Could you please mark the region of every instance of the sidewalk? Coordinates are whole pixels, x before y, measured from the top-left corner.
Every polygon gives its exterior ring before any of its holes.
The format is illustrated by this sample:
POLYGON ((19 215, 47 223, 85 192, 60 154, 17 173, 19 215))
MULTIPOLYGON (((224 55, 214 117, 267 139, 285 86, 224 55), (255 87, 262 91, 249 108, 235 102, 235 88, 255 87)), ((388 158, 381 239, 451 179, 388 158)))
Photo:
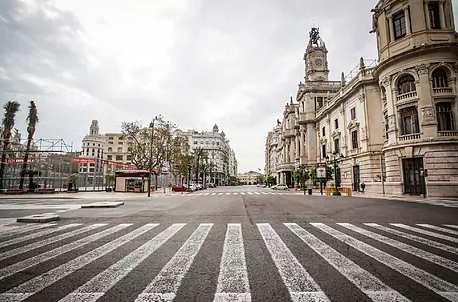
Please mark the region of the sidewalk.
MULTIPOLYGON (((86 192, 82 191, 77 193, 64 193, 44 194, 34 194, 6 195, 0 195, 0 199, 73 199, 125 199, 148 198, 147 193, 113 192, 86 192)), ((156 196, 158 197, 163 196, 168 196, 181 195, 181 192, 168 192, 164 193, 160 190, 151 192, 151 197, 156 196)), ((189 194, 185 192, 184 194, 189 194)))

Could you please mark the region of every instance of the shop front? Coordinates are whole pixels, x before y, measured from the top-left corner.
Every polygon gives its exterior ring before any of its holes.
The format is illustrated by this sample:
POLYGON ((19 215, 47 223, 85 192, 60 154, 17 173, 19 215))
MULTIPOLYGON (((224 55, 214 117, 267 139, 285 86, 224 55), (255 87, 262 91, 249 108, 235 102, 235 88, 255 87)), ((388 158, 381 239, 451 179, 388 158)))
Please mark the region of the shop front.
POLYGON ((142 193, 148 191, 148 170, 120 170, 115 172, 115 189, 114 187, 115 192, 133 192, 142 193))

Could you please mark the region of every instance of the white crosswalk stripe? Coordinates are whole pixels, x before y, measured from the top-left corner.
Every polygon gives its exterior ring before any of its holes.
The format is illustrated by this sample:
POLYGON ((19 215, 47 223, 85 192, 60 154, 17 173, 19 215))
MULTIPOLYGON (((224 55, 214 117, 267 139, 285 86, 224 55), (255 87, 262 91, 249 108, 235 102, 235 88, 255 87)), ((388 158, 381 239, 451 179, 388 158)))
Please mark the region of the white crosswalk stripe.
POLYGON ((151 301, 173 301, 183 278, 193 261, 199 251, 213 224, 201 224, 175 255, 172 258, 152 281, 135 300, 136 302, 151 301))
POLYGON ((426 235, 453 242, 458 242, 458 238, 452 237, 449 236, 436 233, 410 226, 404 224, 392 223, 391 225, 401 228, 409 230, 426 235))
POLYGON ((322 223, 312 223, 313 226, 354 248, 374 259, 406 276, 447 299, 451 301, 458 301, 458 286, 437 277, 425 271, 380 250, 354 238, 328 226, 322 223))
POLYGON ((0 233, 0 239, 13 236, 16 235, 44 228, 46 228, 56 225, 53 223, 49 224, 45 224, 39 225, 41 224, 35 225, 20 226, 14 229, 10 230, 2 230, 0 233))
POLYGON ((374 301, 378 301, 382 302, 387 301, 410 301, 398 292, 389 287, 374 276, 347 258, 342 255, 308 232, 294 223, 285 223, 285 225, 331 265, 335 268, 350 281, 369 297, 374 301))
POLYGON ((259 223, 257 225, 262 237, 281 276, 294 302, 307 301, 330 301, 316 282, 312 278, 309 274, 292 253, 269 224, 259 223))
MULTIPOLYGON (((75 287, 63 286, 59 302, 91 302, 114 299, 112 289, 124 284, 122 280, 146 268, 145 260, 150 257, 154 264, 156 256, 170 253, 168 262, 145 280, 143 285, 130 294, 128 300, 120 296, 119 301, 184 301, 180 289, 185 279, 199 272, 191 268, 196 259, 206 259, 196 257, 210 247, 202 248, 206 242, 218 247, 211 256, 219 255, 220 259, 210 262, 214 287, 206 293, 212 302, 252 301, 254 296, 266 286, 283 286, 289 293, 291 301, 306 301, 323 302, 330 301, 332 287, 322 285, 325 279, 316 277, 325 267, 309 272, 305 265, 310 259, 299 258, 295 251, 306 248, 321 258, 322 264, 336 271, 353 285, 351 289, 367 296, 366 300, 381 302, 403 302, 414 301, 410 287, 398 286, 394 280, 384 280, 388 275, 374 273, 370 268, 360 266, 359 258, 365 257, 393 270, 426 289, 431 301, 438 300, 438 295, 449 301, 458 302, 458 281, 449 276, 458 273, 458 248, 456 244, 458 237, 451 225, 358 223, 296 223, 272 224, 260 222, 255 224, 235 223, 223 224, 204 223, 198 224, 175 223, 161 226, 161 231, 155 231, 161 225, 157 223, 137 224, 128 223, 116 224, 107 223, 91 224, 55 224, 49 228, 31 228, 26 232, 19 232, 15 229, 4 230, 4 234, 15 234, 1 241, 0 261, 8 259, 8 263, 0 268, 0 290, 0 301, 17 302, 27 300, 39 301, 62 283, 70 282, 72 274, 102 267, 88 277, 81 273, 81 282, 75 287), (271 285, 267 279, 262 283, 249 281, 259 273, 265 278, 264 272, 250 271, 250 257, 264 254, 266 265, 277 272, 282 284, 271 285), (419 267, 414 258, 428 262, 429 268, 419 267), (435 241, 431 237, 452 242, 450 245, 435 241), (127 249, 128 245, 137 242, 136 249, 127 249), (253 250, 252 241, 261 242, 254 245, 258 250, 253 250), (341 249, 342 243, 353 249, 341 249), (176 247, 172 254, 168 244, 176 247), (333 247, 332 241, 338 242, 339 247, 333 247), (84 246, 84 251, 71 253, 84 246), (449 234, 433 233, 427 229, 449 234), (378 247, 387 246, 387 252, 378 247), (55 237, 53 230, 60 230, 55 237), (184 232, 191 234, 183 237, 184 232), (442 252, 439 256, 434 251, 442 252), (120 256, 112 256, 119 252, 120 256)), ((335 289, 345 291, 347 284, 335 289)))
POLYGON ((69 224, 56 228, 52 228, 48 229, 35 233, 33 233, 29 235, 21 237, 17 237, 0 243, 0 248, 26 241, 41 237, 47 235, 64 230, 66 229, 75 227, 81 225, 79 224, 69 224))
POLYGON ((444 226, 452 228, 458 229, 458 225, 454 225, 444 224, 444 226))

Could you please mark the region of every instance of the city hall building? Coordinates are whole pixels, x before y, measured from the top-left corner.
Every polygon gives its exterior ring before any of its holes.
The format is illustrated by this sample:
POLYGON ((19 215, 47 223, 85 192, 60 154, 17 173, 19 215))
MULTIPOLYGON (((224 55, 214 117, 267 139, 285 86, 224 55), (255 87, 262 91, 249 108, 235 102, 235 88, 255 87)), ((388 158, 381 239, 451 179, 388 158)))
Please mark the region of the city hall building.
POLYGON ((305 67, 305 81, 299 84, 296 100, 291 99, 285 106, 282 119, 268 135, 266 142, 266 174, 276 176, 277 182, 293 185, 292 172, 297 168, 311 167, 319 163, 331 163, 335 157, 338 164, 336 182, 342 186, 352 187, 354 191, 358 191, 362 182, 366 185, 366 191, 393 195, 426 193, 429 197, 458 197, 458 135, 457 110, 458 36, 455 27, 451 0, 439 1, 400 0, 390 1, 380 1, 373 10, 373 33, 377 41, 378 61, 367 61, 362 58, 354 71, 337 81, 330 81, 326 46, 317 29, 313 28, 310 34, 310 40, 304 55, 305 67))

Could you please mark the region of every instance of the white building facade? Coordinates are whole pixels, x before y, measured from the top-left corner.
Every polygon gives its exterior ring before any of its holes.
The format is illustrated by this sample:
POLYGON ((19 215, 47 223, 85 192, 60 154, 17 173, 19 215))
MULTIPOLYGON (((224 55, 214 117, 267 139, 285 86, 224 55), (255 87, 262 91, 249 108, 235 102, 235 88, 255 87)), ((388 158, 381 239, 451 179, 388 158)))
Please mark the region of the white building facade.
MULTIPOLYGON (((305 82, 299 84, 296 101, 292 101, 285 106, 278 145, 270 151, 266 165, 272 168, 272 158, 279 158, 275 169, 270 168, 271 174, 277 177, 277 182, 293 185, 292 170, 301 167, 311 167, 319 163, 331 162, 335 155, 338 159, 337 184, 359 190, 363 181, 367 192, 395 194, 426 194, 432 197, 458 197, 458 145, 457 102, 458 88, 456 79, 458 72, 458 35, 455 29, 451 0, 434 2, 413 0, 400 1, 380 1, 373 11, 373 32, 377 37, 378 61, 367 61, 361 59, 356 69, 339 81, 328 81, 329 72, 326 47, 317 29, 312 29, 310 41, 304 54, 305 66, 305 82)), ((273 142, 273 135, 268 135, 268 141, 273 142)))

